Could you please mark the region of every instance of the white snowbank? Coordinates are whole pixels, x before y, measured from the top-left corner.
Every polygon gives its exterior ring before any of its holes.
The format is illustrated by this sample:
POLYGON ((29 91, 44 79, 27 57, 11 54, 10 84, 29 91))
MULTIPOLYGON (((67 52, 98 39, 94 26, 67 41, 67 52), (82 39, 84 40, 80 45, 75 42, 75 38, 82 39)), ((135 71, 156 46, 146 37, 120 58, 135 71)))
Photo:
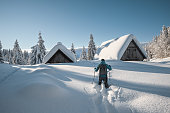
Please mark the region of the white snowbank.
POLYGON ((58 64, 54 64, 48 65, 42 64, 31 66, 15 66, 7 64, 0 64, 0 113, 133 113, 170 113, 170 66, 169 64, 149 62, 133 62, 111 61, 107 61, 105 62, 111 65, 113 69, 110 73, 111 76, 109 77, 108 81, 111 85, 109 89, 105 89, 103 84, 100 86, 97 85, 98 79, 98 73, 95 73, 95 78, 93 84, 92 84, 94 73, 94 69, 101 61, 84 61, 73 63, 58 64))
POLYGON ((150 62, 158 62, 163 63, 170 64, 170 57, 166 58, 164 58, 160 59, 162 58, 156 59, 151 59, 150 62))

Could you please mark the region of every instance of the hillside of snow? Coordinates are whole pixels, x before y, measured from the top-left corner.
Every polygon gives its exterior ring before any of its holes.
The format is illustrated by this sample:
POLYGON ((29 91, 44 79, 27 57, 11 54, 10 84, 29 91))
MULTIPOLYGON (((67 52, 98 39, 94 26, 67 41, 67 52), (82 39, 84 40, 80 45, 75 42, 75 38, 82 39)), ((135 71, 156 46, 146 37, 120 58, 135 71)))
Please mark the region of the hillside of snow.
POLYGON ((168 61, 164 62, 158 61, 160 62, 128 62, 108 60, 106 63, 110 64, 113 69, 110 73, 110 76, 108 81, 111 86, 107 89, 104 88, 103 85, 99 86, 97 85, 98 77, 98 73, 95 73, 95 78, 93 83, 94 68, 101 62, 99 61, 83 61, 74 63, 64 64, 53 64, 27 65, 23 66, 4 64, 0 64, 0 113, 170 113, 170 64, 168 61))

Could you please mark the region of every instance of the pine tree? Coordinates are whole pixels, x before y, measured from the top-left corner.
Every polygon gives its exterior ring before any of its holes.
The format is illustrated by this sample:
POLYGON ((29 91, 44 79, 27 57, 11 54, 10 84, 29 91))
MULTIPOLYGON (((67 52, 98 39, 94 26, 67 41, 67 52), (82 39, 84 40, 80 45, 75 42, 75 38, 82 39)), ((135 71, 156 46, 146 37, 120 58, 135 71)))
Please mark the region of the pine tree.
POLYGON ((4 61, 8 61, 8 50, 7 49, 3 49, 2 51, 3 59, 4 61))
POLYGON ((170 38, 170 27, 167 28, 168 32, 168 38, 170 38))
POLYGON ((170 57, 170 27, 167 28, 168 33, 167 42, 167 57, 170 57))
POLYGON ((74 48, 74 44, 72 42, 71 51, 72 52, 75 54, 76 54, 76 52, 74 48))
POLYGON ((25 50, 23 54, 24 64, 28 64, 29 56, 28 52, 26 51, 25 50))
POLYGON ((33 49, 31 51, 29 59, 29 64, 33 65, 36 64, 37 60, 36 55, 37 57, 37 51, 38 45, 36 45, 30 48, 33 49))
POLYGON ((3 63, 4 62, 2 52, 2 45, 0 40, 0 63, 3 63))
POLYGON ((13 52, 13 64, 17 64, 22 65, 24 64, 22 52, 17 40, 16 40, 14 45, 13 52))
POLYGON ((88 47, 88 60, 93 60, 94 58, 95 53, 96 55, 96 51, 95 42, 94 44, 92 33, 90 36, 90 39, 88 47))
POLYGON ((166 27, 164 26, 166 25, 163 25, 162 30, 162 37, 163 43, 162 41, 163 45, 162 43, 162 48, 164 52, 164 57, 167 57, 167 53, 168 39, 168 31, 166 27))
POLYGON ((83 45, 82 53, 80 59, 81 60, 87 60, 86 50, 84 46, 83 45))
POLYGON ((76 59, 76 52, 74 48, 74 44, 72 42, 71 51, 75 56, 76 59))
POLYGON ((153 38, 153 41, 149 43, 149 45, 147 47, 147 51, 149 51, 149 53, 152 59, 153 58, 163 58, 170 57, 170 30, 169 26, 168 28, 163 25, 161 32, 160 30, 160 35, 153 38))
POLYGON ((39 33, 39 38, 38 45, 36 58, 37 58, 36 62, 37 64, 42 63, 43 59, 46 54, 46 49, 44 45, 44 40, 42 38, 41 33, 39 33))
POLYGON ((9 59, 8 60, 9 64, 13 64, 13 51, 9 49, 9 59))

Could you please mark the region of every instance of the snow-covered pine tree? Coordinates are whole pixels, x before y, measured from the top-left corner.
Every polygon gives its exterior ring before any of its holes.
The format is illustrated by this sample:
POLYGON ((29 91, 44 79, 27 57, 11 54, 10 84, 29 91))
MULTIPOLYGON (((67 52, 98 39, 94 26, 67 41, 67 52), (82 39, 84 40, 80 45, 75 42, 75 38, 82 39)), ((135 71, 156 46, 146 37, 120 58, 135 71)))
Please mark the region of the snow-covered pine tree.
POLYGON ((2 45, 0 40, 0 63, 3 63, 4 62, 2 52, 2 45))
POLYGON ((158 45, 157 44, 158 40, 158 36, 155 37, 154 36, 152 42, 149 42, 146 47, 146 49, 148 56, 148 60, 154 58, 156 58, 158 54, 156 50, 158 49, 158 45))
POLYGON ((168 38, 168 30, 165 25, 163 25, 162 30, 162 34, 164 38, 168 38))
POLYGON ((3 60, 8 62, 9 54, 7 49, 3 49, 2 53, 3 55, 3 60))
POLYGON ((82 53, 80 59, 81 60, 87 60, 86 50, 84 46, 83 45, 82 53))
POLYGON ((164 52, 164 57, 167 57, 167 53, 168 39, 168 31, 166 27, 164 26, 166 25, 163 25, 162 30, 162 37, 163 39, 162 38, 163 42, 162 46, 164 47, 162 47, 164 52))
POLYGON ((170 57, 170 27, 167 28, 168 33, 167 44, 167 57, 170 57))
POLYGON ((28 52, 26 51, 25 50, 23 54, 24 64, 28 64, 29 56, 28 52))
POLYGON ((74 48, 74 44, 72 42, 71 51, 75 56, 76 59, 76 52, 74 48))
POLYGON ((17 64, 22 65, 24 64, 22 52, 17 40, 16 40, 14 45, 13 52, 13 64, 17 64))
POLYGON ((161 32, 160 30, 160 35, 159 35, 152 39, 154 40, 148 44, 150 45, 147 46, 147 51, 151 52, 149 53, 152 59, 153 58, 163 58, 170 57, 170 28, 168 27, 163 26, 161 32))
POLYGON ((162 51, 163 49, 163 44, 162 31, 160 31, 160 35, 158 36, 156 37, 158 37, 156 42, 155 40, 153 43, 153 54, 154 58, 162 58, 164 55, 164 51, 162 51))
POLYGON ((13 64, 13 51, 9 49, 9 59, 8 60, 9 64, 13 64))
POLYGON ((36 55, 37 57, 37 52, 38 44, 36 45, 32 47, 31 46, 31 51, 29 59, 29 64, 33 65, 36 64, 37 60, 36 55))
POLYGON ((160 32, 160 36, 159 34, 157 42, 152 43, 154 44, 153 49, 155 52, 155 54, 154 58, 164 58, 165 56, 165 52, 164 39, 162 32, 161 30, 160 32))
POLYGON ((74 48, 74 44, 72 42, 71 51, 72 52, 75 54, 76 54, 76 52, 74 48))
POLYGON ((96 49, 95 44, 93 40, 93 36, 94 35, 90 34, 90 39, 88 47, 88 60, 93 60, 94 58, 95 53, 96 55, 96 49))
POLYGON ((170 27, 167 28, 168 32, 168 38, 170 38, 170 27))
POLYGON ((145 47, 145 51, 146 51, 149 58, 147 59, 152 59, 153 55, 152 57, 153 54, 151 54, 153 49, 152 48, 152 43, 150 41, 145 47), (148 55, 148 53, 149 53, 149 54, 148 55))
POLYGON ((37 64, 42 63, 43 59, 46 54, 46 49, 44 45, 44 40, 42 38, 41 33, 39 33, 39 38, 38 45, 36 58, 37 58, 36 62, 37 64))

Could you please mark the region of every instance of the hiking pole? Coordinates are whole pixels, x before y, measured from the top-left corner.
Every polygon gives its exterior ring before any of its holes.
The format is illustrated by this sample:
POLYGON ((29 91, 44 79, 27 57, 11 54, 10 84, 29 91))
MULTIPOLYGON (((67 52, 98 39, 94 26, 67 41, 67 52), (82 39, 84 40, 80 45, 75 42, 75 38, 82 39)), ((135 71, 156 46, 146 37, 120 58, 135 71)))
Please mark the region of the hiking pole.
POLYGON ((111 76, 110 75, 110 69, 109 72, 109 81, 111 76))
POLYGON ((95 76, 95 72, 94 70, 94 75, 92 83, 93 84, 95 76))

